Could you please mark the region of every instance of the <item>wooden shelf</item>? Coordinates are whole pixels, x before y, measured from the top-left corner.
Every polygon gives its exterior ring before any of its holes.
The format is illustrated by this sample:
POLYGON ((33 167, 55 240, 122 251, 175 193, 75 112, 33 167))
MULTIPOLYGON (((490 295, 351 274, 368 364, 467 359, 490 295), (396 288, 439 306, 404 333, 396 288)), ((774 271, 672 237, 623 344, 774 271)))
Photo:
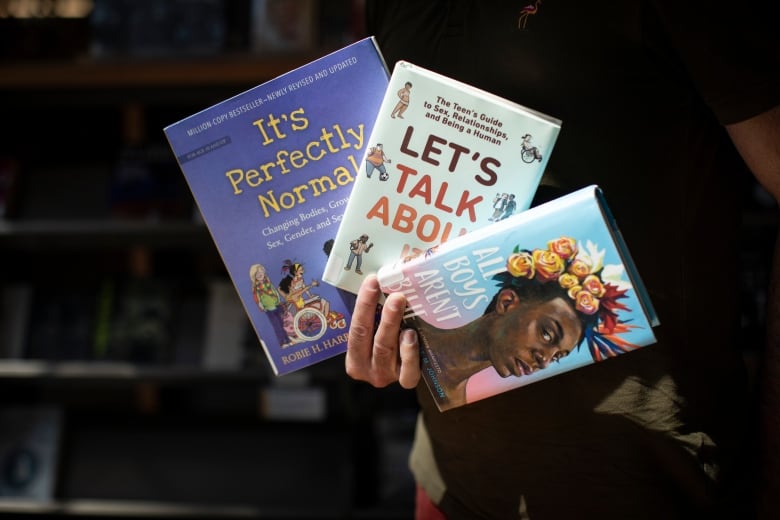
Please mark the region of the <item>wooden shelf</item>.
POLYGON ((38 247, 43 243, 47 247, 82 248, 140 244, 164 247, 213 247, 206 225, 188 221, 170 220, 153 221, 113 220, 58 220, 46 219, 42 220, 10 221, 0 219, 0 243, 6 246, 22 247, 38 247))
POLYGON ((293 388, 303 387, 313 382, 341 382, 346 381, 342 372, 343 360, 337 356, 333 360, 281 378, 276 378, 265 365, 240 368, 208 368, 199 366, 138 364, 127 361, 54 361, 14 358, 0 358, 0 381, 21 381, 29 379, 38 379, 56 381, 80 381, 124 383, 134 383, 143 381, 176 384, 177 383, 251 383, 255 382, 268 383, 282 387, 293 388))
POLYGON ((188 518, 256 518, 262 514, 259 508, 248 506, 217 506, 159 503, 155 502, 126 501, 82 500, 39 502, 27 500, 6 500, 0 502, 0 514, 31 515, 55 515, 105 517, 188 518))
POLYGON ((218 518, 222 519, 237 518, 307 520, 346 518, 372 520, 398 520, 408 518, 412 511, 399 505, 381 506, 374 508, 356 508, 348 512, 338 508, 319 508, 315 505, 294 507, 284 510, 247 505, 236 505, 228 506, 201 504, 184 504, 160 502, 116 500, 59 500, 48 502, 13 500, 0 501, 0 515, 35 516, 61 516, 91 518, 120 518, 127 519, 142 518, 147 519, 167 518, 175 519, 218 518))
POLYGON ((65 361, 61 362, 17 359, 0 359, 0 379, 37 379, 110 381, 117 382, 126 381, 135 382, 139 380, 166 382, 187 382, 198 381, 202 382, 239 381, 263 381, 269 378, 267 371, 263 369, 232 370, 212 370, 194 367, 164 366, 147 366, 118 361, 65 361))
POLYGON ((299 55, 259 56, 249 55, 185 60, 145 59, 101 61, 88 60, 63 62, 26 63, 0 64, 0 89, 109 88, 143 87, 160 88, 187 86, 221 86, 259 83, 294 69, 327 52, 322 51, 314 54, 299 55))
MULTIPOLYGON (((49 502, 19 501, 0 501, 0 515, 10 514, 17 515, 82 517, 87 518, 118 518, 131 519, 135 518, 154 519, 163 518, 167 519, 226 518, 259 518, 300 520, 333 519, 347 517, 356 518, 342 509, 330 509, 321 510, 314 505, 309 507, 302 506, 283 509, 252 506, 232 505, 184 504, 160 502, 109 500, 61 500, 49 502)), ((385 519, 402 518, 398 516, 388 516, 379 513, 371 514, 370 518, 385 519)))

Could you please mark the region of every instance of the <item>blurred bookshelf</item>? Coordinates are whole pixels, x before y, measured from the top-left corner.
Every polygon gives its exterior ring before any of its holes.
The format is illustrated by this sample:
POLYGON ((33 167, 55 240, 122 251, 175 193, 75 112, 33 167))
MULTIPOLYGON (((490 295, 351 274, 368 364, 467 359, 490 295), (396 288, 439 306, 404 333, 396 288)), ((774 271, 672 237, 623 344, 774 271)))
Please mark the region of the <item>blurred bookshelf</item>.
POLYGON ((415 490, 404 460, 413 432, 416 403, 412 391, 378 392, 345 376, 341 357, 283 378, 273 376, 245 315, 228 331, 209 320, 214 290, 230 282, 162 133, 162 127, 362 37, 360 0, 197 0, 164 2, 116 0, 0 0, 0 115, 11 127, 0 142, 0 390, 0 412, 39 418, 39 425, 17 434, 0 433, 3 462, 17 480, 0 483, 0 516, 92 518, 410 518, 415 490), (33 440, 28 431, 44 432, 33 440))

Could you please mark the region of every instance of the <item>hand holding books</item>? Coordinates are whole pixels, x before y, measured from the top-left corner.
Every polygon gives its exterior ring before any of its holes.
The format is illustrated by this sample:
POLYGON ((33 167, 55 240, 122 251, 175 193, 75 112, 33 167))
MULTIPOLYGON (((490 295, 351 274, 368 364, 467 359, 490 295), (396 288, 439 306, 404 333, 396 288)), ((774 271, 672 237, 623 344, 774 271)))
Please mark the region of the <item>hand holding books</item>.
MULTIPOLYGON (((361 333, 356 335, 353 360, 357 379, 387 384, 404 375, 404 384, 412 384, 422 375, 441 411, 467 404, 554 375, 623 354, 655 342, 652 328, 658 322, 645 290, 599 188, 592 185, 515 216, 440 245, 415 258, 382 267, 377 274, 380 292, 389 293, 390 307, 383 309, 376 339, 371 346, 361 333), (417 332, 403 331, 401 338, 393 337, 402 321, 417 332), (404 350, 419 341, 419 358, 404 350), (420 361, 419 374, 410 366, 420 361)), ((361 286, 358 299, 376 305, 378 294, 372 278, 361 286)), ((372 326, 368 321, 359 324, 360 331, 372 326)))
POLYGON ((400 330, 407 302, 402 292, 388 295, 382 307, 379 323, 374 332, 377 315, 377 307, 382 295, 376 276, 371 274, 363 280, 358 293, 351 323, 345 365, 347 374, 354 379, 367 382, 376 387, 385 387, 397 381, 404 389, 413 389, 420 380, 419 350, 416 331, 410 329, 400 330))

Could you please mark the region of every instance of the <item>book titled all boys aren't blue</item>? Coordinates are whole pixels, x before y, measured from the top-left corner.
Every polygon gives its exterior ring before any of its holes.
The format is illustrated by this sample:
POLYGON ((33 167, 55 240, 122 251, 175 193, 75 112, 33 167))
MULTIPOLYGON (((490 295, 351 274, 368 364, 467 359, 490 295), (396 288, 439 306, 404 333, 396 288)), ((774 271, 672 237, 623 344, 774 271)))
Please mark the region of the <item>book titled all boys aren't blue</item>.
POLYGON ((653 329, 659 322, 647 292, 600 187, 592 185, 429 249, 415 258, 380 267, 377 276, 384 293, 403 292, 408 302, 407 325, 418 331, 422 374, 441 412, 461 406, 571 370, 625 354, 656 342, 653 329))
POLYGON ((351 299, 334 287, 319 282, 335 235, 389 79, 389 71, 373 37, 356 42, 166 127, 165 133, 196 202, 276 376, 301 369, 344 352, 351 313, 351 299))

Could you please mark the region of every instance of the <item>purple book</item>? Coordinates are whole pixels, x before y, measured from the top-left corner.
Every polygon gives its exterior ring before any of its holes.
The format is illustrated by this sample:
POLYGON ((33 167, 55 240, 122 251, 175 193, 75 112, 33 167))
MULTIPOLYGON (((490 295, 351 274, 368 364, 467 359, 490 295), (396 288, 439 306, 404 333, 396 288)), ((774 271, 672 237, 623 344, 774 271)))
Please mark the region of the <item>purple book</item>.
POLYGON ((374 39, 366 38, 217 104, 165 128, 166 135, 249 318, 277 375, 300 369, 344 352, 351 313, 351 298, 319 280, 353 185, 390 75, 374 39))

